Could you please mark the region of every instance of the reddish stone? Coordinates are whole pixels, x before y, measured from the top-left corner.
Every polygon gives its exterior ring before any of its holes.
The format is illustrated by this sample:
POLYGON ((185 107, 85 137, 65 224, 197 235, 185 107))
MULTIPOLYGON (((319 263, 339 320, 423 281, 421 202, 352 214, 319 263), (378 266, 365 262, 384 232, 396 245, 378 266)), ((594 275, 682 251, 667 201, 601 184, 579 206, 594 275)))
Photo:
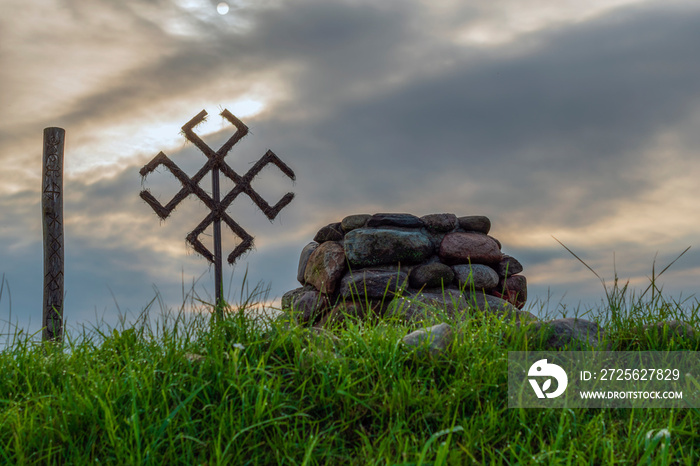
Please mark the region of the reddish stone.
POLYGON ((485 234, 456 232, 445 235, 440 245, 439 257, 444 263, 453 264, 496 264, 501 260, 502 254, 496 242, 491 238, 485 234))
POLYGON ((490 219, 485 216, 466 216, 464 217, 459 217, 458 220, 459 227, 466 231, 480 232, 486 234, 490 231, 491 225, 490 219))
POLYGON ((527 284, 525 276, 519 275, 514 275, 500 281, 496 289, 493 293, 493 295, 509 302, 519 309, 522 309, 527 299, 527 284))
POLYGON ((312 285, 320 292, 324 294, 331 294, 335 292, 339 281, 346 269, 346 263, 344 249, 340 242, 328 241, 318 246, 309 258, 304 274, 304 278, 305 282, 312 285))

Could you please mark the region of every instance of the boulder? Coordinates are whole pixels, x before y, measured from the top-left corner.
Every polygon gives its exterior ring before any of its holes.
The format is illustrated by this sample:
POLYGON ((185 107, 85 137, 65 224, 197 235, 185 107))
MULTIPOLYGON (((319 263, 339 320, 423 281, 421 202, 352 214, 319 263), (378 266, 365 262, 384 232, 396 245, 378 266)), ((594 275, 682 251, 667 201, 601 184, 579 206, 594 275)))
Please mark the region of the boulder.
POLYGON ((450 285, 454 279, 455 274, 449 266, 439 262, 434 262, 414 267, 411 271, 409 277, 409 283, 410 287, 418 289, 426 288, 433 288, 446 287, 450 285))
POLYGON ((336 289, 339 281, 346 269, 345 255, 343 246, 338 242, 332 241, 328 241, 319 245, 311 254, 307 263, 304 276, 305 282, 314 286, 320 292, 324 294, 332 294, 336 289))
POLYGON ((424 345, 428 345, 428 351, 431 356, 435 356, 445 351, 453 341, 454 337, 452 327, 448 324, 443 323, 426 328, 417 330, 405 336, 402 341, 406 347, 420 347, 424 345))
POLYGON ((300 324, 312 324, 330 308, 330 302, 328 298, 314 289, 310 289, 307 287, 301 287, 286 293, 282 298, 282 308, 293 310, 300 324))
POLYGON ((602 339, 603 330, 597 323, 583 319, 577 318, 562 318, 544 322, 536 322, 531 325, 528 332, 534 335, 538 334, 543 331, 550 332, 546 344, 551 349, 585 350, 587 348, 597 348, 602 339))
POLYGON ((431 214, 421 217, 420 219, 429 231, 440 232, 445 233, 450 232, 456 229, 458 225, 457 217, 453 214, 444 213, 442 214, 431 214))
POLYGON ((686 338, 693 339, 695 336, 695 329, 689 324, 675 319, 669 321, 659 322, 652 324, 648 324, 644 325, 644 332, 653 337, 654 338, 666 339, 677 338, 686 338))
POLYGON ((314 239, 315 242, 322 243, 328 241, 342 241, 344 233, 341 226, 341 222, 330 224, 320 229, 315 236, 314 239))
POLYGON ((501 261, 495 266, 495 270, 500 278, 505 278, 506 276, 510 276, 515 275, 523 271, 523 266, 518 260, 511 256, 503 254, 501 261))
POLYGON ((456 232, 447 234, 442 241, 439 252, 440 259, 447 264, 471 263, 472 264, 496 264, 501 261, 502 255, 496 242, 485 234, 456 232))
POLYGON ((356 214, 354 215, 347 216, 341 220, 341 226, 342 230, 346 233, 355 229, 364 227, 371 216, 372 215, 366 214, 356 214))
POLYGON ((298 266, 297 279, 303 286, 305 283, 304 275, 305 273, 306 267, 309 258, 319 245, 319 243, 311 242, 306 245, 302 250, 298 266))
POLYGON ((484 234, 488 234, 491 227, 491 223, 489 218, 484 216, 465 216, 458 218, 458 224, 460 228, 468 232, 479 232, 484 234))
POLYGON ((488 291, 494 289, 498 284, 499 278, 496 272, 489 266, 481 264, 475 264, 471 265, 465 264, 460 264, 452 267, 456 279, 460 288, 464 287, 464 289, 468 291, 474 288, 474 290, 484 290, 488 291))
POLYGON ((388 317, 397 318, 410 323, 440 319, 455 320, 467 317, 477 310, 510 320, 525 321, 538 320, 533 314, 517 309, 509 303, 499 298, 481 293, 467 293, 463 294, 457 289, 447 289, 443 291, 433 291, 423 292, 413 296, 399 296, 391 302, 385 314, 388 317))
POLYGON ((367 268, 348 272, 341 280, 339 291, 340 295, 347 299, 353 296, 360 301, 364 301, 367 299, 381 299, 387 295, 390 300, 396 291, 407 282, 408 275, 406 272, 398 270, 391 270, 375 268, 367 268))
POLYGON ((397 263, 406 264, 412 264, 419 263, 429 258, 433 251, 433 246, 429 238, 418 230, 403 230, 383 228, 359 228, 346 233, 344 244, 345 254, 351 267, 358 268, 397 263))
POLYGON ((375 228, 379 227, 388 226, 411 228, 420 228, 424 226, 422 220, 414 215, 401 213, 379 213, 371 216, 367 221, 366 226, 375 228))

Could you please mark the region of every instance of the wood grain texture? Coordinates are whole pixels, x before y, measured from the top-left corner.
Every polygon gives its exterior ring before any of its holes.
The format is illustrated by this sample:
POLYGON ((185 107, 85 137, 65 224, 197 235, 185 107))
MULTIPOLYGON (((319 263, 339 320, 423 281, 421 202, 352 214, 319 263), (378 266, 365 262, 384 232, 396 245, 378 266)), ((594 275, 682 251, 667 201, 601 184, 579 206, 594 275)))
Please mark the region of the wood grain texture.
POLYGON ((44 140, 42 166, 42 217, 44 252, 44 288, 43 292, 42 335, 42 341, 62 341, 63 337, 64 258, 63 211, 63 162, 65 135, 65 129, 54 127, 44 128, 44 140))

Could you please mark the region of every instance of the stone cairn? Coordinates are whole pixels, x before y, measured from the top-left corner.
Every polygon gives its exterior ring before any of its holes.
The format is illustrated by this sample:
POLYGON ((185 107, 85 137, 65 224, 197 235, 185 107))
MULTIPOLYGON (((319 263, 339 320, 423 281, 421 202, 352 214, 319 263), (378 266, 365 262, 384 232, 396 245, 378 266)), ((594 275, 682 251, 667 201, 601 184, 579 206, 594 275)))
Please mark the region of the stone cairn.
POLYGON ((385 213, 372 215, 351 215, 320 229, 312 241, 301 251, 297 279, 304 286, 288 292, 282 297, 282 309, 295 311, 300 324, 322 327, 351 315, 362 320, 372 315, 399 317, 411 322, 427 318, 431 307, 445 309, 451 316, 474 307, 484 310, 534 318, 532 314, 521 310, 527 300, 527 287, 522 265, 514 258, 501 252, 501 242, 488 235, 492 222, 485 216, 458 217, 453 214, 434 214, 418 217, 408 214, 385 213))
MULTIPOLYGON (((545 326, 549 331, 546 344, 550 349, 597 347, 605 330, 594 322, 578 318, 563 318, 543 322, 530 312, 522 310, 527 298, 527 284, 521 264, 514 258, 501 252, 501 242, 488 235, 492 222, 485 216, 457 217, 453 214, 433 214, 420 217, 408 214, 381 213, 373 215, 351 215, 320 229, 312 241, 302 249, 296 278, 302 286, 283 294, 281 306, 283 313, 291 314, 298 323, 320 331, 349 317, 360 320, 376 317, 397 318, 411 324, 423 321, 443 322, 428 328, 420 328, 405 337, 403 342, 411 347, 429 339, 431 352, 443 350, 453 337, 450 322, 472 313, 475 309, 513 319, 517 325, 527 323, 534 334, 545 326)), ((695 330, 683 322, 671 321, 645 325, 643 331, 694 338, 695 330)))

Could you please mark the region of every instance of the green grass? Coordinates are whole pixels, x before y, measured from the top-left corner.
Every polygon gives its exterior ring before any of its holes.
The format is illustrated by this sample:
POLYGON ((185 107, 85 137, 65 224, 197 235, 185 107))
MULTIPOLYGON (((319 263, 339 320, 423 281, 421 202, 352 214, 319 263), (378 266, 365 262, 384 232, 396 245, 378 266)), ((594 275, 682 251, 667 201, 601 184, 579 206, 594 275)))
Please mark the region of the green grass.
MULTIPOLYGON (((394 322, 346 323, 348 327, 318 334, 279 319, 262 325, 244 313, 253 303, 248 301, 228 310, 223 319, 210 319, 207 313, 189 314, 181 310, 153 325, 142 319, 129 328, 84 330, 81 337, 67 342, 66 348, 39 345, 20 335, 0 355, 0 463, 5 464, 356 464, 360 465, 433 464, 697 464, 700 460, 700 411, 689 409, 507 409, 507 352, 544 349, 542 341, 526 337, 526 330, 481 313, 458 325, 463 335, 442 355, 430 359, 426 352, 404 347, 400 341, 412 328, 394 322)), ((588 319, 600 318, 609 330, 608 338, 621 350, 698 350, 698 340, 650 339, 635 329, 656 319, 679 318, 697 325, 698 302, 689 310, 655 292, 653 302, 633 297, 616 283, 606 294, 610 304, 586 315, 588 319)))

